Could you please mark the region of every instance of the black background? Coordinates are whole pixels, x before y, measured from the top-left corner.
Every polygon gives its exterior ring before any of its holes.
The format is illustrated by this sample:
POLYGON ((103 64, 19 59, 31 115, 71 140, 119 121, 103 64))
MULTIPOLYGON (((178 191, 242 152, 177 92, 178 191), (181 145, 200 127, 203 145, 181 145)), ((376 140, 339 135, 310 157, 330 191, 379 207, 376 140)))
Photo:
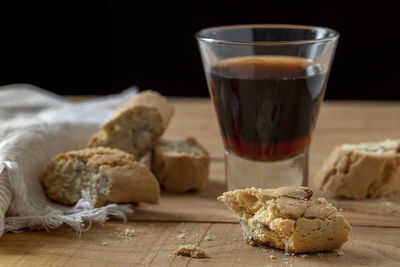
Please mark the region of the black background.
POLYGON ((326 94, 327 99, 357 99, 400 100, 399 80, 400 44, 400 5, 393 1, 232 1, 186 1, 182 3, 167 1, 75 1, 27 2, 14 1, 0 6, 0 85, 15 83, 30 83, 60 94, 104 94, 117 93, 130 86, 136 85, 143 89, 153 89, 170 96, 208 96, 207 90, 196 41, 194 37, 195 32, 205 27, 236 24, 265 23, 303 24, 329 27, 338 30, 341 34, 326 94))

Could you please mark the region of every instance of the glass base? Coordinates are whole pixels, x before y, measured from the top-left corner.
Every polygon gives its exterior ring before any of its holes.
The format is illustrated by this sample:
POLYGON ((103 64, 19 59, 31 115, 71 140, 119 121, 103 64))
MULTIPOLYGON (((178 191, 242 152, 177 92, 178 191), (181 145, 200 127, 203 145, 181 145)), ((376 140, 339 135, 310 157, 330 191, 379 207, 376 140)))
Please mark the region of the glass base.
POLYGON ((242 189, 250 187, 263 188, 275 188, 283 186, 300 186, 307 185, 308 179, 308 148, 306 151, 294 157, 287 159, 272 161, 258 161, 240 157, 231 152, 226 152, 225 158, 226 178, 227 190, 242 189))

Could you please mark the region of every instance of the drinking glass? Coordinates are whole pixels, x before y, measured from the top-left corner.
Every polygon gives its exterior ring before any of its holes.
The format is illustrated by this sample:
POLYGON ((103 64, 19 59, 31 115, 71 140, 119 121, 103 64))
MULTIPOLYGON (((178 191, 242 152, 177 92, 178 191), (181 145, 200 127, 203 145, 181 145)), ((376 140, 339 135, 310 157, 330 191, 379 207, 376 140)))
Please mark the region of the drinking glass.
POLYGON ((248 25, 226 26, 203 29, 196 34, 210 95, 215 107, 225 149, 225 161, 226 181, 228 190, 251 187, 272 188, 289 185, 306 185, 308 181, 308 153, 312 135, 317 119, 320 106, 323 99, 332 62, 339 35, 335 30, 321 27, 294 25, 268 25, 248 25))

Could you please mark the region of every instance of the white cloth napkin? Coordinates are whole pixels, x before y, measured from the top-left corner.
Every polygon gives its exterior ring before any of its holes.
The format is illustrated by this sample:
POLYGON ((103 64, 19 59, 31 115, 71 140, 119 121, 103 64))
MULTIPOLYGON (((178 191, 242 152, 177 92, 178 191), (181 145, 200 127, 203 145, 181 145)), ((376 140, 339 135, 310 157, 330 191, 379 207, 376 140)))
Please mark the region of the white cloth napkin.
POLYGON ((118 95, 113 95, 80 102, 70 102, 61 97, 31 85, 23 84, 0 86, 0 236, 4 233, 11 231, 15 232, 27 229, 53 229, 64 223, 69 225, 79 233, 89 227, 92 222, 103 222, 111 215, 125 219, 125 215, 133 211, 129 205, 121 205, 113 204, 100 208, 94 208, 88 196, 83 192, 83 198, 74 207, 70 207, 57 204, 47 199, 40 183, 40 177, 51 159, 59 153, 86 147, 89 139, 111 115, 116 107, 129 100, 138 92, 137 87, 130 88, 118 95))

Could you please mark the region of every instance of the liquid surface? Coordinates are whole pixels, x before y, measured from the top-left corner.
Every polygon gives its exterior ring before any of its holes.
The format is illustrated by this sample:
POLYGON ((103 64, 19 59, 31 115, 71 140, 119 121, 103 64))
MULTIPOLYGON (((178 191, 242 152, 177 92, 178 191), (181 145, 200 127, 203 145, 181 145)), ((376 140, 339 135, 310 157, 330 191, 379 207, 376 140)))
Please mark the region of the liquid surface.
POLYGON ((303 152, 310 142, 312 131, 315 126, 320 104, 323 98, 326 85, 326 74, 319 65, 310 60, 296 57, 278 56, 253 56, 251 57, 240 57, 223 60, 211 68, 211 72, 207 74, 211 97, 213 98, 226 148, 240 156, 260 160, 273 160, 291 157, 303 152))

